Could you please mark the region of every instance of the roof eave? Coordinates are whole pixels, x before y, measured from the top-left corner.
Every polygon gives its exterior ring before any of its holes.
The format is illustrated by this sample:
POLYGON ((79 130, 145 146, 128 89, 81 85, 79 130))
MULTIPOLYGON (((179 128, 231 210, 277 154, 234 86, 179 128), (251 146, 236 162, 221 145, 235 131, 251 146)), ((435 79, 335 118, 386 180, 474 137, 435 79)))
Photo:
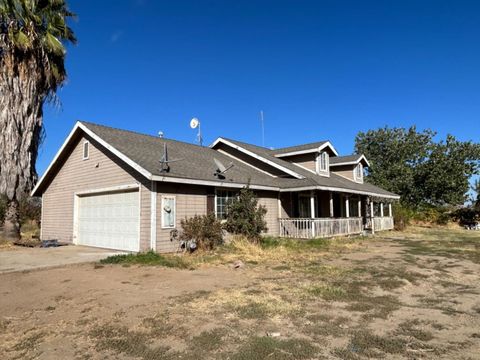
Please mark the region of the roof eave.
POLYGON ((280 189, 280 192, 295 192, 300 191, 317 190, 330 191, 339 192, 343 192, 362 195, 374 196, 382 198, 398 200, 400 199, 400 196, 396 194, 382 194, 371 191, 357 190, 338 187, 315 185, 313 186, 296 187, 290 188, 284 188, 280 189))
POLYGON ((115 148, 98 136, 85 125, 81 122, 77 121, 71 131, 51 162, 42 176, 34 188, 31 192, 31 196, 41 196, 40 188, 53 170, 54 166, 59 160, 65 149, 72 140, 78 131, 82 131, 111 152, 126 163, 148 179, 151 180, 153 175, 148 171, 135 162, 115 148))
POLYGON ((349 161, 336 163, 330 163, 330 167, 338 166, 351 165, 355 165, 361 162, 362 161, 364 161, 368 168, 369 166, 370 168, 370 164, 364 155, 361 155, 359 158, 353 161, 349 161))

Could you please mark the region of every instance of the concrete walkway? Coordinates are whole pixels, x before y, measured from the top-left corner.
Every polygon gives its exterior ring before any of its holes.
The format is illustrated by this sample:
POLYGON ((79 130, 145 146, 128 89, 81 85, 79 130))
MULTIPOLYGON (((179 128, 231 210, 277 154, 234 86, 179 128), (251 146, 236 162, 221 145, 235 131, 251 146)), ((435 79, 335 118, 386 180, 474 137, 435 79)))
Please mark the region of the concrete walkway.
POLYGON ((121 254, 126 252, 112 250, 70 245, 53 248, 24 248, 2 251, 0 251, 0 273, 12 272, 57 267, 73 264, 85 263, 90 262, 95 262, 112 255, 121 254))

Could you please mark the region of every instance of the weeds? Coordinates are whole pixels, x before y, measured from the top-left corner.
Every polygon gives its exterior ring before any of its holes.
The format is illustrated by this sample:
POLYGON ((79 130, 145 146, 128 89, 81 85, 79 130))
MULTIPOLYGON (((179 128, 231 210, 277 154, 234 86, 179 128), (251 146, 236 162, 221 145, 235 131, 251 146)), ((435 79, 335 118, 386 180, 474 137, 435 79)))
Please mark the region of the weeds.
POLYGON ((104 259, 100 260, 100 263, 105 264, 111 264, 148 265, 163 266, 172 268, 189 269, 191 265, 181 257, 172 255, 161 255, 153 251, 149 251, 144 253, 130 254, 124 254, 111 256, 104 259))
POLYGON ((252 360, 250 359, 263 360, 271 359, 280 360, 297 360, 310 359, 314 358, 318 351, 314 345, 308 341, 303 339, 291 339, 285 340, 266 337, 254 337, 249 339, 246 343, 238 348, 234 355, 229 358, 235 360, 252 360))
POLYGON ((420 341, 429 341, 433 339, 432 333, 424 330, 418 329, 421 324, 421 322, 417 319, 413 320, 408 320, 400 324, 394 334, 403 336, 412 337, 420 341))

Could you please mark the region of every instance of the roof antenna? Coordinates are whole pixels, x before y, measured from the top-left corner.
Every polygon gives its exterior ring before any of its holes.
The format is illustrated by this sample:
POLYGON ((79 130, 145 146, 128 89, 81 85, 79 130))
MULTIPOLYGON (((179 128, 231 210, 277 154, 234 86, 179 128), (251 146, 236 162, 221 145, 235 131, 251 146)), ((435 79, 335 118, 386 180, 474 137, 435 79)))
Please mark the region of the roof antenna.
POLYGON ((262 132, 262 147, 265 147, 265 139, 264 122, 264 114, 262 109, 260 112, 260 116, 262 132))
POLYGON ((199 118, 192 118, 190 122, 190 126, 193 130, 194 129, 198 128, 198 131, 196 139, 200 146, 203 146, 203 138, 202 138, 200 122, 198 119, 199 118))
POLYGON ((168 172, 170 171, 170 167, 169 165, 170 163, 183 160, 184 159, 175 159, 169 160, 168 155, 167 144, 165 141, 163 149, 163 154, 160 160, 159 159, 160 165, 160 172, 163 173, 168 172))

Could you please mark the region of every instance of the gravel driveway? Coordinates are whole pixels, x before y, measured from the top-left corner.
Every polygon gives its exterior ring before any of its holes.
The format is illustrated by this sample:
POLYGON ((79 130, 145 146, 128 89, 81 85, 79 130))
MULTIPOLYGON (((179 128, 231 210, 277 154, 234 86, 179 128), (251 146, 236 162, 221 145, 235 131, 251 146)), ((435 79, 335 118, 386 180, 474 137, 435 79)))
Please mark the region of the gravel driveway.
POLYGON ((54 248, 24 248, 0 251, 0 273, 23 271, 63 266, 67 265, 91 262, 95 262, 112 255, 124 253, 119 251, 112 250, 70 245, 71 246, 62 246, 54 248))

